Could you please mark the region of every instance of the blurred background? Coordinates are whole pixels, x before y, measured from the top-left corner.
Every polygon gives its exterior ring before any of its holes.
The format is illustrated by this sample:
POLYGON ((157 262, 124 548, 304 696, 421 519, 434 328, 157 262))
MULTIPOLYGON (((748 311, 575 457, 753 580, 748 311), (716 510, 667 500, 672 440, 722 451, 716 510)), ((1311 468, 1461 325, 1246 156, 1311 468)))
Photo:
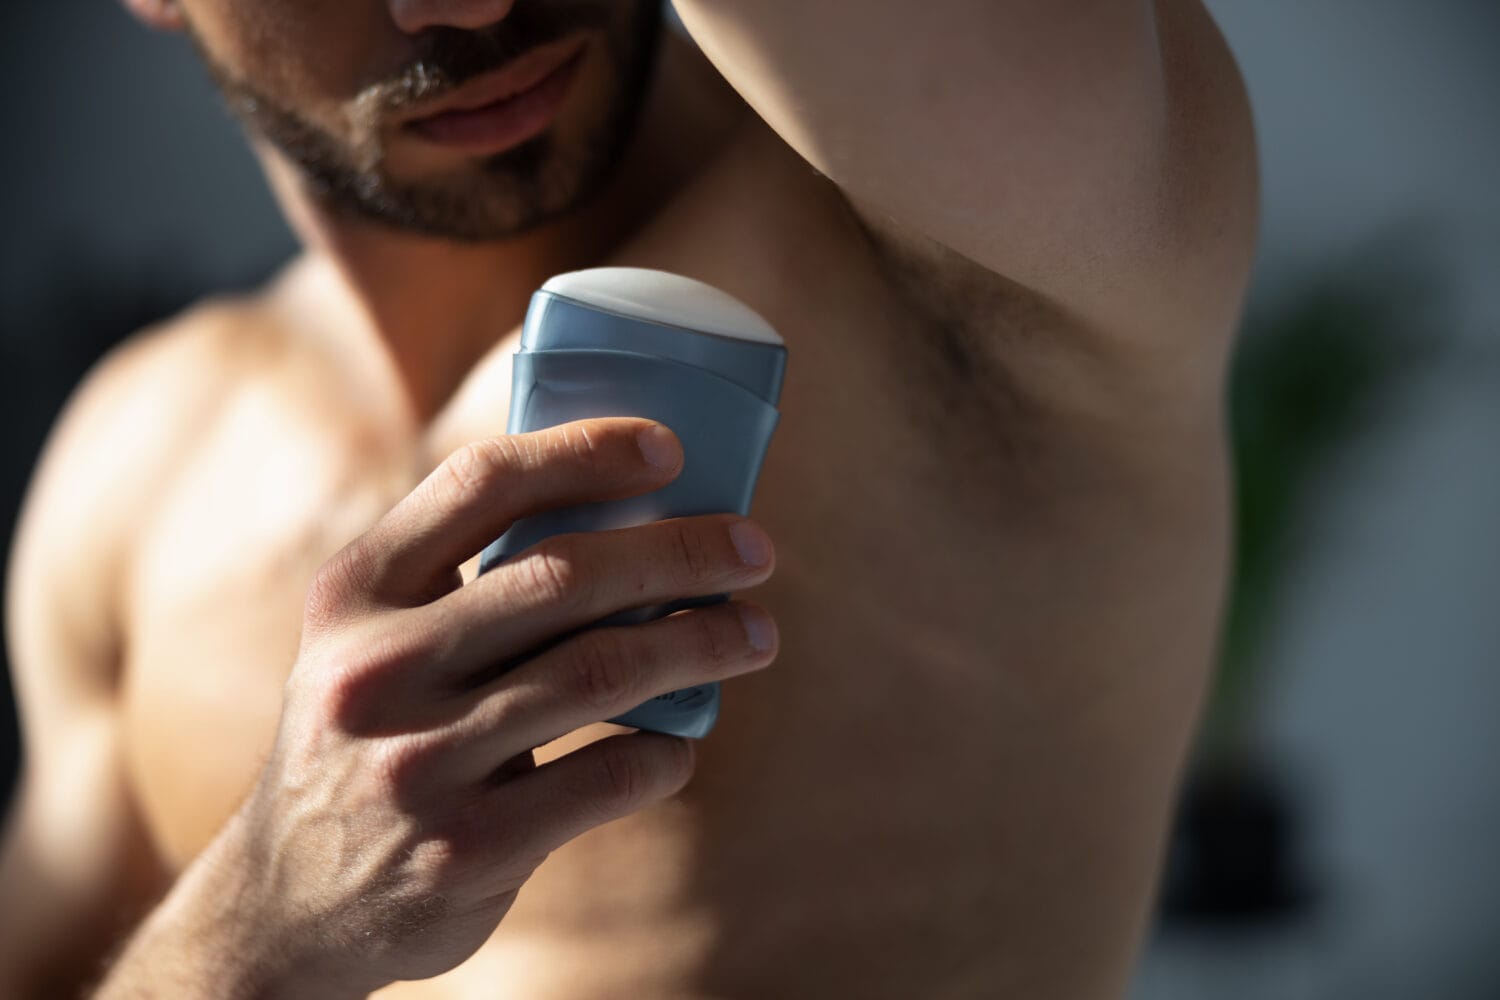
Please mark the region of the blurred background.
MULTIPOLYGON (((1496 998, 1500 992, 1500 448, 1500 4, 1489 0, 1208 0, 1245 70, 1263 147, 1264 219, 1260 257, 1233 382, 1242 553, 1219 680, 1183 802, 1158 920, 1132 992, 1133 1000, 1192 998, 1496 998)), ((16 507, 47 429, 85 369, 118 339, 204 295, 256 286, 294 249, 251 158, 185 43, 140 29, 110 0, 5 0, 0 14, 0 356, 0 530, 8 543, 16 507)), ((8 800, 18 751, 8 684, 0 684, 0 804, 8 800)))

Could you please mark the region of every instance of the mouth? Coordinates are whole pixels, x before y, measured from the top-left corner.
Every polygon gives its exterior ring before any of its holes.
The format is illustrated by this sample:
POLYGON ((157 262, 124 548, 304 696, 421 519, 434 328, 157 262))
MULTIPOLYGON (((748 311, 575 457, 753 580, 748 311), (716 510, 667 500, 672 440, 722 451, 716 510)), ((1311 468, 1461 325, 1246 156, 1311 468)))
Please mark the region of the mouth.
POLYGON ((501 68, 472 79, 420 116, 402 123, 401 128, 432 143, 466 153, 491 155, 506 151, 540 134, 552 123, 568 94, 587 49, 586 38, 572 38, 540 46, 501 68))

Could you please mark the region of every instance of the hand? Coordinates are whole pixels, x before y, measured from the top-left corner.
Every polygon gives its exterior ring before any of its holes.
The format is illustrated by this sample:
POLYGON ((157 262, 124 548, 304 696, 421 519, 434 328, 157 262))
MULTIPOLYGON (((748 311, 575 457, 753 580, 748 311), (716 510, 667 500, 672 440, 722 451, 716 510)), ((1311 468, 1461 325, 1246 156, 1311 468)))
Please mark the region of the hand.
POLYGON ((301 649, 288 681, 276 744, 254 791, 230 827, 215 863, 243 865, 256 879, 236 905, 259 951, 322 981, 365 992, 396 980, 432 977, 459 964, 487 940, 531 873, 550 851, 579 834, 679 791, 691 775, 694 751, 686 740, 644 732, 605 738, 538 768, 530 750, 581 726, 617 715, 656 695, 764 667, 775 657, 776 628, 763 609, 738 601, 688 610, 645 624, 568 633, 623 609, 740 589, 766 580, 772 570, 770 545, 761 529, 737 515, 711 515, 549 538, 464 586, 457 568, 519 517, 552 508, 649 492, 674 479, 682 460, 680 445, 667 429, 645 420, 595 419, 476 443, 459 450, 376 525, 324 565, 308 593, 301 649), (540 648, 537 654, 504 673, 499 666, 540 648))

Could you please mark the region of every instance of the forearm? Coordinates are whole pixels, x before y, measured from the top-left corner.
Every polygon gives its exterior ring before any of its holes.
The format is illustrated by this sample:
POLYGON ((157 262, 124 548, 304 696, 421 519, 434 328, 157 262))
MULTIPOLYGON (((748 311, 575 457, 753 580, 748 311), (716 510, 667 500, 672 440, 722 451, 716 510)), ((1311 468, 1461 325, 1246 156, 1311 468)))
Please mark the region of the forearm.
POLYGON ((363 997, 368 993, 320 976, 305 954, 298 954, 285 932, 266 923, 257 872, 249 870, 236 850, 238 831, 233 820, 217 840, 199 857, 130 938, 94 994, 95 1000, 130 1000, 166 996, 188 1000, 244 1000, 273 996, 279 998, 314 997, 323 1000, 363 997))
MULTIPOLYGON (((1232 54, 1200 0, 933 0, 922 5, 886 0, 851 5, 833 0, 677 0, 684 24, 721 73, 784 140, 846 193, 855 211, 883 233, 906 232, 935 242, 989 272, 1063 307, 1071 316, 1126 348, 1216 336, 1234 324, 1256 230, 1255 152, 1249 108, 1232 54)), ((905 260, 922 241, 887 240, 905 260)))

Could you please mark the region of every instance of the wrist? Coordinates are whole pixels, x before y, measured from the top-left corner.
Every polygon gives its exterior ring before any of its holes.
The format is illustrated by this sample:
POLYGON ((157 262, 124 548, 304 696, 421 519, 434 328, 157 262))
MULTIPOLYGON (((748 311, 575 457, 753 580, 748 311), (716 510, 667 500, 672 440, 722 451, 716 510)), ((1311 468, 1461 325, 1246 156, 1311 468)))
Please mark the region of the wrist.
POLYGON ((143 995, 171 995, 182 1000, 258 1000, 265 997, 340 1000, 364 997, 379 984, 355 985, 325 973, 332 964, 316 950, 316 935, 299 931, 277 912, 261 880, 262 873, 247 848, 242 820, 237 815, 186 871, 130 941, 95 1000, 121 1000, 143 995))

